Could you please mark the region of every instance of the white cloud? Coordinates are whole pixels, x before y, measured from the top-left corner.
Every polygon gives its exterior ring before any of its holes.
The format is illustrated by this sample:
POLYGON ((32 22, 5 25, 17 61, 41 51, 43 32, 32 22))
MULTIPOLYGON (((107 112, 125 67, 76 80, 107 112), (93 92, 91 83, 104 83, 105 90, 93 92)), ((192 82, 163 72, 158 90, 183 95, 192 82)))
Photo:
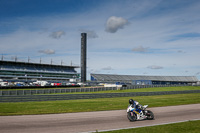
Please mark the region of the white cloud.
POLYGON ((179 50, 176 52, 181 53, 186 53, 186 52, 182 50, 179 50))
POLYGON ((153 69, 163 69, 163 67, 161 66, 151 65, 153 66, 149 66, 146 68, 153 69))
POLYGON ((87 33, 87 38, 98 38, 98 36, 96 32, 92 30, 90 30, 80 29, 79 31, 83 33, 83 32, 86 33, 87 33))
POLYGON ((57 39, 61 38, 61 36, 65 35, 65 32, 63 31, 55 31, 57 32, 53 32, 50 34, 50 38, 51 37, 55 39, 57 39))
POLYGON ((49 49, 45 49, 47 50, 41 50, 37 51, 40 53, 47 54, 55 54, 55 50, 49 49))
POLYGON ((140 53, 148 52, 149 48, 147 46, 146 48, 142 46, 139 46, 132 49, 133 52, 142 52, 140 53))
POLYGON ((127 25, 129 23, 128 20, 125 19, 121 17, 120 17, 113 16, 109 17, 106 23, 106 27, 105 31, 110 33, 114 33, 118 31, 119 29, 123 29, 125 25, 127 25))
POLYGON ((102 70, 112 70, 114 69, 110 66, 102 68, 102 70))

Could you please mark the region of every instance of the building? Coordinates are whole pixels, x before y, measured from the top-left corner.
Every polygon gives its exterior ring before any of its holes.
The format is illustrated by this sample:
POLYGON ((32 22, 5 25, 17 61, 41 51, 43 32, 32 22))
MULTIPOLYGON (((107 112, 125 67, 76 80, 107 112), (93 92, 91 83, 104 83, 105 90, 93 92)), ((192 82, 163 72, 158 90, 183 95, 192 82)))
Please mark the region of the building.
POLYGON ((77 66, 73 66, 55 65, 49 64, 31 63, 24 62, 10 61, 0 61, 0 79, 1 79, 5 81, 32 81, 37 80, 54 81, 61 82, 65 81, 66 82, 70 80, 71 79, 78 79, 80 78, 80 74, 74 69, 76 68, 80 68, 77 66))
POLYGON ((91 81, 99 82, 110 83, 118 83, 116 82, 126 83, 134 85, 167 85, 184 84, 197 84, 198 80, 199 81, 196 76, 152 76, 134 75, 120 75, 102 74, 91 74, 91 81))

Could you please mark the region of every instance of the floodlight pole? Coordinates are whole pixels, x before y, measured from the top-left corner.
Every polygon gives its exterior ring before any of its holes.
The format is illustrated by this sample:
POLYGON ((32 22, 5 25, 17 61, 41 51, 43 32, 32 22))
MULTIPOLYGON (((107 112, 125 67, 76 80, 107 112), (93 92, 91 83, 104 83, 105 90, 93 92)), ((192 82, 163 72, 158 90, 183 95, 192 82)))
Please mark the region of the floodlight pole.
POLYGON ((87 54, 86 56, 87 52, 85 51, 87 51, 86 47, 87 48, 86 44, 87 46, 87 33, 81 33, 81 82, 86 82, 86 62, 87 64, 86 58, 87 54))

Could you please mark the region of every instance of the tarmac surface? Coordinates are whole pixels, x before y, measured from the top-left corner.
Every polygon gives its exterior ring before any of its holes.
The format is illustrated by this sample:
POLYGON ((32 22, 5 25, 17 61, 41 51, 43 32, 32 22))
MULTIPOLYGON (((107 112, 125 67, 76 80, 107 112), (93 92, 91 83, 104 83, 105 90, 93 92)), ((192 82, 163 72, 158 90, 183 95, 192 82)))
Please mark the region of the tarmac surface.
POLYGON ((195 120, 200 119, 200 104, 188 104, 190 105, 169 106, 165 107, 147 108, 152 111, 153 111, 155 116, 155 120, 145 120, 141 121, 131 122, 127 119, 126 112, 126 108, 125 110, 105 111, 89 112, 77 113, 51 114, 45 115, 33 115, 11 116, 0 116, 0 133, 72 133, 91 132, 121 129, 149 126, 163 124, 172 123, 190 120, 195 120))

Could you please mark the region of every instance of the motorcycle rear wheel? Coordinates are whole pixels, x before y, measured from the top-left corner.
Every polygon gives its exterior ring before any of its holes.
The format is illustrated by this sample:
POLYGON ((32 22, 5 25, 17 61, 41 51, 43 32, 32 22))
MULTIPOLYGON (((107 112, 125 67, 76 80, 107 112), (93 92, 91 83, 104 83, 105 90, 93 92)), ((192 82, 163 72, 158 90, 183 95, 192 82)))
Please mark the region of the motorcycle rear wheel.
POLYGON ((135 114, 132 112, 128 112, 127 114, 127 118, 130 119, 128 120, 132 122, 137 120, 137 118, 136 114, 135 114))
POLYGON ((147 111, 146 115, 148 120, 154 120, 154 115, 152 111, 148 110, 147 111))

